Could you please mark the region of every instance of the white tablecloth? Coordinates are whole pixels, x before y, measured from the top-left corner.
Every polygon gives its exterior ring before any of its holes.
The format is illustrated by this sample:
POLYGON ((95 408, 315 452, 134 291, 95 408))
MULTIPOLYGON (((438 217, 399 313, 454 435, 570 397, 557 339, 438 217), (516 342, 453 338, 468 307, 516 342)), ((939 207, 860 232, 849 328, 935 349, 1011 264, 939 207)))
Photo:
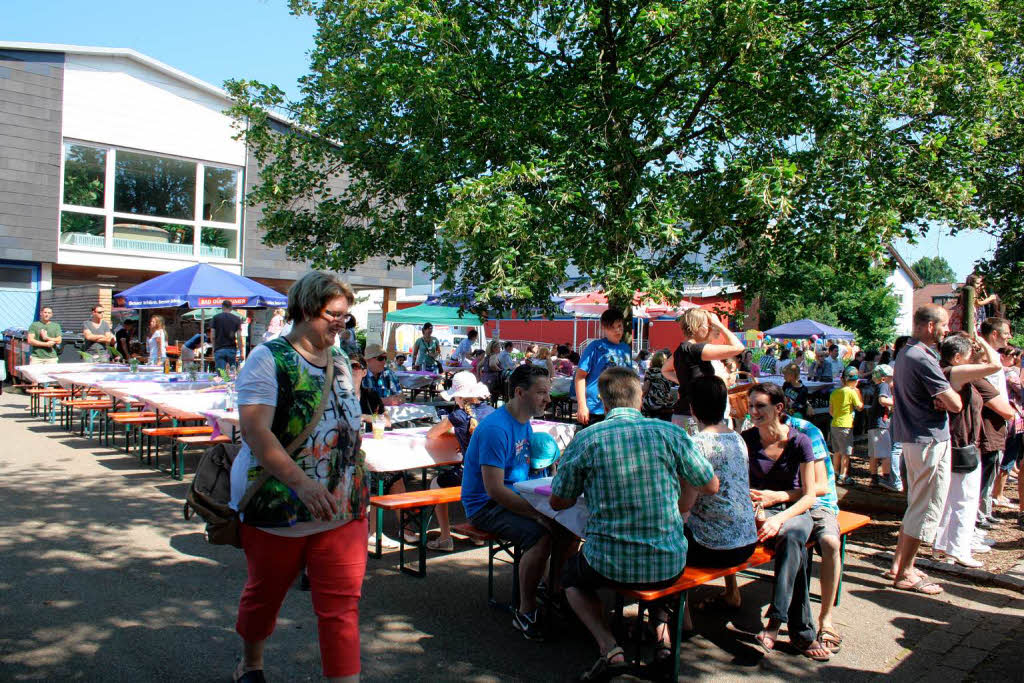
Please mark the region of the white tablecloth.
MULTIPOLYGON (((392 420, 393 424, 422 419, 430 419, 436 422, 438 418, 437 412, 434 406, 422 404, 402 404, 394 406, 386 406, 385 409, 392 420)), ((239 428, 239 414, 237 410, 229 411, 219 409, 199 411, 205 414, 212 427, 216 422, 217 431, 224 434, 231 435, 233 429, 239 428)))
POLYGON ((440 380, 441 376, 435 373, 428 373, 409 371, 399 371, 395 373, 401 386, 406 389, 412 390, 425 388, 434 384, 440 380))
POLYGON ((586 538, 584 533, 589 515, 589 510, 582 495, 578 498, 576 504, 570 508, 557 512, 552 509, 549 502, 550 492, 537 493, 536 489, 540 487, 550 487, 553 477, 525 481, 514 484, 516 491, 539 512, 547 517, 555 520, 581 538, 586 538))
POLYGON ((226 406, 227 396, 227 391, 215 391, 207 392, 187 389, 183 390, 165 391, 153 393, 139 393, 134 396, 149 408, 179 419, 196 414, 204 415, 211 410, 222 409, 226 406))
POLYGON ((119 380, 98 382, 95 387, 118 400, 133 400, 140 394, 154 395, 171 392, 194 391, 207 388, 215 384, 209 380, 193 382, 181 381, 177 382, 157 381, 152 381, 152 378, 142 377, 137 380, 131 381, 123 381, 119 380))
MULTIPOLYGON (((104 383, 108 384, 119 383, 131 385, 150 384, 163 384, 172 385, 187 382, 187 375, 183 373, 174 373, 168 374, 147 372, 143 373, 117 372, 80 372, 63 374, 55 376, 56 381, 63 387, 80 386, 92 388, 104 383)), ((213 374, 203 374, 198 378, 207 385, 212 383, 213 374)))
MULTIPOLYGON (((124 364, 102 363, 58 363, 56 364, 41 364, 16 366, 16 370, 23 379, 35 383, 51 383, 56 381, 56 376, 71 373, 94 372, 126 373, 130 368, 124 364)), ((140 366, 139 371, 155 371, 163 369, 155 366, 151 367, 140 366)))

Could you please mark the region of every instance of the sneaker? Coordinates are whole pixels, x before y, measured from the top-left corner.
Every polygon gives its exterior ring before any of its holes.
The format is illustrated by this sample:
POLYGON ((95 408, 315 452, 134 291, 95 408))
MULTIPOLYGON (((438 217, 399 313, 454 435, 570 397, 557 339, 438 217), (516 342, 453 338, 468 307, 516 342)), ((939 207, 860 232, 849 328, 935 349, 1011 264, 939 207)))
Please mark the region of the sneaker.
POLYGON ((970 568, 979 568, 984 566, 984 563, 971 557, 962 557, 950 556, 952 561, 958 565, 970 568))
POLYGON ((526 639, 534 641, 543 641, 543 632, 538 617, 538 610, 535 609, 531 614, 525 614, 517 610, 514 612, 512 622, 514 627, 522 633, 526 639))
POLYGON ((888 479, 883 477, 877 481, 878 486, 892 492, 902 493, 902 486, 898 486, 888 479))
POLYGON ((1006 498, 1001 497, 993 500, 993 506, 1006 509, 1013 509, 1015 506, 1006 498))
POLYGON ((976 544, 990 546, 994 546, 997 542, 984 536, 978 537, 976 536, 972 542, 976 544))
POLYGON ((838 484, 844 486, 851 486, 855 484, 854 479, 848 475, 839 479, 838 484))
POLYGON ((976 523, 976 528, 986 530, 993 528, 993 524, 986 518, 980 518, 976 523))
POLYGON ((982 544, 972 543, 971 548, 971 552, 974 554, 986 554, 991 552, 991 548, 987 545, 982 544))

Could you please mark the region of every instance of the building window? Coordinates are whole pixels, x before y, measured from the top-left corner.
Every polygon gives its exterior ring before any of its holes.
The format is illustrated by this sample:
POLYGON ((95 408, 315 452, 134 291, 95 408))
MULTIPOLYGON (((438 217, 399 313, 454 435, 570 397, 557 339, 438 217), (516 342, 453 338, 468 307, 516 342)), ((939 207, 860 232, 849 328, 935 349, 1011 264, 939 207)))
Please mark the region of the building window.
POLYGON ((68 143, 65 147, 65 166, 63 190, 65 204, 82 207, 99 208, 104 207, 106 164, 106 150, 68 143))
POLYGON ((104 250, 170 258, 237 261, 239 257, 241 202, 240 170, 198 161, 76 142, 65 142, 64 147, 64 169, 60 243, 65 248, 104 250))
POLYGON ((118 150, 116 156, 114 191, 114 212, 177 219, 194 220, 196 193, 196 163, 152 155, 118 150))

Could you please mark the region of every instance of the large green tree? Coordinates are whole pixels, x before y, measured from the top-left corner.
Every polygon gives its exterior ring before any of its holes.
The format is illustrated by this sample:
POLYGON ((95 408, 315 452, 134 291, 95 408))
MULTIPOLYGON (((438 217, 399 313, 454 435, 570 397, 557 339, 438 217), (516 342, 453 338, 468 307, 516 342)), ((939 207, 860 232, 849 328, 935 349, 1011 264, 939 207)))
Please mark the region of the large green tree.
POLYGON ((987 223, 975 179, 994 176, 1003 156, 980 153, 1002 133, 1008 107, 1019 106, 1019 44, 1011 36, 1024 12, 1023 0, 820 0, 808 3, 789 0, 291 0, 292 11, 314 15, 318 28, 300 98, 289 103, 279 88, 246 80, 227 83, 236 103, 232 111, 263 170, 250 200, 264 205, 265 240, 321 267, 343 270, 377 255, 399 265, 425 261, 450 289, 473 284, 479 301, 545 307, 570 272, 588 279, 621 304, 636 290, 671 294, 686 279, 720 273, 745 287, 748 295, 768 292, 805 262, 827 263, 841 272, 872 260, 890 238, 912 237, 933 220, 972 230, 987 223), (296 125, 282 128, 267 112, 284 112, 296 125))
POLYGON ((951 266, 945 258, 941 256, 923 257, 917 261, 912 266, 913 270, 918 274, 925 284, 953 283, 956 282, 956 275, 951 266))

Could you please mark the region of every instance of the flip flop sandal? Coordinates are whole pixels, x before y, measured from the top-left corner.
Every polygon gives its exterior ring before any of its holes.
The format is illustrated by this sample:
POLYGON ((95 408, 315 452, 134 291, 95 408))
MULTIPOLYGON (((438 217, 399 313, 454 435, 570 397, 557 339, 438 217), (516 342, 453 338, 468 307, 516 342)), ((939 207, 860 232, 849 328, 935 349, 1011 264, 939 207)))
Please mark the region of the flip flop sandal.
POLYGON ((904 585, 902 586, 897 583, 893 583, 893 588, 899 590, 927 595, 936 595, 942 593, 944 590, 940 585, 926 578, 922 578, 910 585, 904 585))
POLYGON ((625 658, 624 650, 620 646, 616 646, 603 655, 598 658, 589 670, 583 673, 579 678, 580 681, 606 681, 628 670, 629 665, 625 658), (621 662, 615 662, 609 661, 614 657, 619 656, 620 654, 623 658, 621 662))
MULTIPOLYGON (((896 577, 894 573, 890 570, 886 570, 882 572, 882 576, 887 579, 891 581, 895 581, 896 577)), ((918 576, 921 578, 928 579, 929 577, 923 572, 918 571, 918 576)))
POLYGON ((755 647, 761 651, 765 656, 769 656, 773 654, 777 642, 777 638, 768 635, 765 631, 762 631, 755 636, 755 647))
POLYGON ((834 654, 838 654, 840 652, 843 639, 838 633, 831 629, 823 628, 819 630, 818 639, 823 646, 834 654))
POLYGON ((802 656, 817 662, 828 662, 831 658, 831 653, 827 655, 814 655, 810 653, 815 650, 823 650, 826 652, 831 652, 817 640, 815 640, 802 646, 794 644, 797 648, 802 656))

